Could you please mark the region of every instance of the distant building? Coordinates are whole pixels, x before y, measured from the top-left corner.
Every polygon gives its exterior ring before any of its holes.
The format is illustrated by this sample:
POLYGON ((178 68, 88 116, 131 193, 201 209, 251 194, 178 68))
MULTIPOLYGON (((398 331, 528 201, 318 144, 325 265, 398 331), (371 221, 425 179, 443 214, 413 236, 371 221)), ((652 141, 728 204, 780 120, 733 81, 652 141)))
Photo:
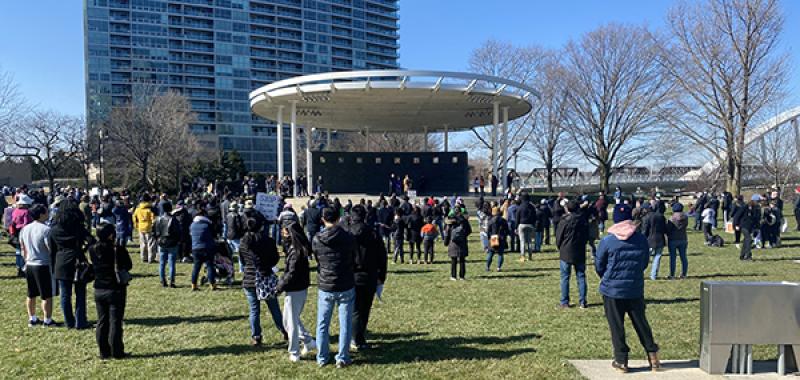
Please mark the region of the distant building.
MULTIPOLYGON (((91 129, 103 121, 113 107, 125 104, 130 99, 133 84, 145 82, 158 84, 186 95, 198 119, 190 128, 206 147, 239 151, 249 171, 277 172, 275 125, 252 115, 248 92, 275 81, 320 72, 398 68, 398 0, 181 0, 84 0, 87 121, 91 129)), ((288 149, 284 163, 292 160, 288 149)))

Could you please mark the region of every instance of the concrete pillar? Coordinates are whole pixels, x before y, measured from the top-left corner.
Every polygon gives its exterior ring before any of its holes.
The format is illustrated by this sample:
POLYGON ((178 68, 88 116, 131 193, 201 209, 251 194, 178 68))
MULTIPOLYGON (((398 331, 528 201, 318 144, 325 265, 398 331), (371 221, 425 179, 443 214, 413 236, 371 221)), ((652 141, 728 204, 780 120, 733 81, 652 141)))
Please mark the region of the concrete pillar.
MULTIPOLYGON (((497 159, 497 134, 499 127, 499 102, 493 102, 493 126, 491 130, 491 136, 490 140, 491 146, 491 161, 492 175, 497 176, 498 172, 497 159)), ((486 183, 490 184, 491 178, 487 178, 486 183)))
POLYGON ((369 128, 368 126, 364 128, 365 139, 365 143, 366 151, 368 152, 370 151, 369 132, 369 128))
POLYGON ((277 134, 277 174, 279 180, 283 178, 284 174, 284 153, 283 130, 283 105, 278 106, 277 122, 276 126, 277 134))
POLYGON ((332 129, 328 128, 326 130, 326 149, 324 150, 328 151, 330 150, 331 138, 331 130, 332 129))
POLYGON ((424 152, 428 152, 429 151, 428 142, 428 127, 426 126, 424 126, 424 141, 423 146, 424 152))
POLYGON ((506 183, 508 154, 508 121, 509 117, 508 115, 509 107, 505 106, 507 107, 503 107, 503 113, 502 136, 502 143, 501 164, 502 162, 500 181, 504 192, 507 192, 506 183))
MULTIPOLYGON (((298 148, 297 150, 297 138, 296 111, 297 101, 292 101, 290 109, 291 116, 290 117, 291 156, 291 177, 293 181, 297 179, 298 166, 297 157, 298 148)), ((296 185, 292 190, 292 194, 296 196, 296 185)))
POLYGON ((444 124, 444 152, 448 152, 449 150, 449 145, 448 147, 449 139, 449 134, 448 129, 449 125, 448 124, 444 124))
POLYGON ((313 194, 313 185, 315 181, 313 181, 312 158, 311 150, 313 129, 309 127, 305 127, 306 147, 306 185, 308 194, 313 194))

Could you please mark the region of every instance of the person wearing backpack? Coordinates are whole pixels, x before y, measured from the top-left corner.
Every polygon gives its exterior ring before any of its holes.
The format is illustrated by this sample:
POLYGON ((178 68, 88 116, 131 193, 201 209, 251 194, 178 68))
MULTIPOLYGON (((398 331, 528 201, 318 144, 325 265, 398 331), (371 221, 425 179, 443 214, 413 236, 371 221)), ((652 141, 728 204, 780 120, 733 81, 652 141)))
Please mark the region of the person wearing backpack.
POLYGON ((228 208, 225 223, 226 241, 232 253, 238 257, 239 267, 239 274, 244 272, 243 268, 244 264, 241 255, 239 254, 240 248, 240 241, 244 234, 245 230, 242 216, 238 211, 238 206, 235 202, 231 202, 228 208))
POLYGON ((163 213, 156 220, 153 230, 154 237, 159 247, 159 275, 162 287, 166 287, 175 288, 175 263, 181 238, 181 233, 180 224, 172 213, 173 208, 171 202, 164 202, 159 205, 163 213), (169 285, 165 277, 165 267, 168 262, 169 266, 169 285))
POLYGON ((464 214, 458 209, 452 211, 447 220, 446 232, 444 243, 448 248, 448 255, 451 259, 451 280, 465 280, 466 264, 466 258, 468 255, 468 243, 467 245, 468 236, 472 233, 472 229, 468 220, 468 216, 464 214))

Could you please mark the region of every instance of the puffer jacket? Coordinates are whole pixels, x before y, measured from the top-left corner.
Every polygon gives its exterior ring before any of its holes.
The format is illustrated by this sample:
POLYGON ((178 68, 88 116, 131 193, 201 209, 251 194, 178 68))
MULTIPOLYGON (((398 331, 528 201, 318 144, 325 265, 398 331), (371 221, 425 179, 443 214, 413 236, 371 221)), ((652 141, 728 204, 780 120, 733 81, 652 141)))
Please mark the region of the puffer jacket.
MULTIPOLYGON (((263 232, 246 232, 242 238, 239 253, 244 264, 244 273, 242 281, 242 287, 248 289, 256 288, 255 281, 256 270, 265 276, 272 272, 272 268, 279 263, 279 257, 275 241, 263 232)), ((210 231, 212 223, 209 220, 208 225, 210 231)))
POLYGON ((192 251, 213 252, 216 248, 216 243, 214 237, 213 224, 206 216, 196 216, 190 226, 191 244, 192 251))
POLYGON ((468 220, 462 216, 456 216, 456 217, 447 221, 447 227, 445 227, 444 242, 448 249, 448 256, 451 258, 468 257, 468 237, 472 232, 471 226, 468 220), (458 235, 464 238, 462 239, 457 239, 458 235))
POLYGON ((307 257, 292 246, 292 245, 285 241, 284 244, 284 250, 286 255, 284 272, 280 279, 276 289, 277 293, 300 291, 307 289, 310 285, 310 265, 307 257))
POLYGON ((577 213, 568 213, 559 221, 556 233, 556 244, 559 250, 560 256, 560 260, 570 264, 585 264, 586 258, 586 247, 589 237, 588 224, 581 214, 577 213))
POLYGON ((518 225, 526 224, 527 225, 535 225, 537 218, 536 207, 526 200, 523 200, 516 210, 515 218, 518 225))
POLYGON ((387 260, 386 249, 382 239, 378 236, 376 232, 365 223, 356 214, 351 214, 350 222, 344 228, 353 235, 357 244, 357 248, 354 258, 354 268, 355 284, 358 286, 375 286, 379 283, 384 283, 386 279, 387 265, 387 260))
POLYGON ((647 238, 649 248, 654 249, 663 248, 666 244, 665 237, 667 230, 666 221, 663 214, 656 211, 650 211, 644 218, 642 222, 642 232, 647 238))
POLYGON ((353 288, 355 284, 353 266, 354 258, 357 248, 356 241, 353 236, 339 225, 335 225, 315 235, 312 244, 312 249, 318 263, 318 289, 327 292, 340 292, 347 291, 353 288))
POLYGON ((668 241, 672 242, 683 241, 688 241, 687 237, 688 217, 682 212, 677 212, 672 214, 671 218, 667 221, 666 228, 666 234, 668 241))
MULTIPOLYGON (((489 221, 487 225, 487 235, 490 237, 497 234, 500 240, 500 245, 499 250, 504 251, 508 249, 507 238, 509 235, 510 231, 508 223, 505 219, 498 215, 492 217, 489 221)), ((495 250, 491 248, 491 246, 490 249, 495 250)))
POLYGON ((148 233, 152 232, 155 220, 155 215, 152 209, 152 205, 148 202, 140 202, 133 214, 133 225, 136 230, 142 233, 148 233))
POLYGON ((601 240, 596 253, 595 268, 598 275, 601 279, 599 290, 601 294, 607 297, 617 299, 636 299, 644 297, 644 282, 643 271, 647 268, 649 261, 649 253, 647 240, 644 235, 636 231, 636 225, 631 221, 627 220, 616 224, 609 228, 609 235, 601 240))

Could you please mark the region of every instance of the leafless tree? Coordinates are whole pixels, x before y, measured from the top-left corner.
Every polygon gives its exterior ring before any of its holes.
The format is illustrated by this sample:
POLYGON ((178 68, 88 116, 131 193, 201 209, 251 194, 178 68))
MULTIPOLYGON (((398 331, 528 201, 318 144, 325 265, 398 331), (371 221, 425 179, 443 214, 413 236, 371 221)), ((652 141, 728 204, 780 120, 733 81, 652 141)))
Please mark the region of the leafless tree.
MULTIPOLYGON (((369 150, 373 152, 421 152, 425 150, 425 135, 412 133, 373 133, 368 134, 369 150)), ((353 152, 365 150, 367 145, 367 138, 364 133, 354 132, 339 132, 331 141, 331 145, 328 150, 337 151, 349 151, 353 152)), ((428 135, 427 147, 429 151, 437 151, 441 149, 442 143, 441 139, 438 135, 432 134, 428 135)), ((316 135, 314 141, 318 143, 317 146, 323 146, 325 137, 323 132, 316 135)))
POLYGON ((139 173, 139 185, 148 189, 155 189, 165 177, 170 177, 176 173, 167 173, 168 168, 179 170, 191 161, 194 155, 192 150, 198 146, 196 139, 189 131, 189 125, 195 118, 185 97, 173 91, 166 91, 152 84, 138 84, 133 86, 134 92, 131 100, 127 105, 113 108, 109 121, 104 126, 108 136, 108 153, 110 161, 129 165, 139 173))
POLYGON ((15 118, 21 115, 25 104, 23 99, 11 74, 0 69, 0 128, 4 128, 13 122, 15 118))
POLYGON ((746 147, 745 160, 756 164, 767 175, 771 185, 780 188, 785 184, 794 182, 798 177, 798 164, 800 164, 800 156, 798 152, 797 142, 800 141, 800 136, 797 136, 791 123, 786 123, 765 134, 758 140, 746 147))
POLYGON ((94 146, 89 138, 88 133, 87 126, 83 118, 76 118, 75 131, 67 136, 69 145, 74 158, 80 165, 85 187, 87 190, 90 186, 90 173, 97 157, 95 153, 94 146))
MULTIPOLYGON (((489 40, 473 51, 468 63, 468 67, 471 72, 509 79, 525 84, 530 84, 537 78, 537 68, 546 55, 544 49, 536 46, 518 47, 510 43, 493 40, 489 40)), ((522 151, 526 145, 531 142, 534 132, 533 126, 536 122, 530 118, 537 113, 539 104, 537 102, 533 111, 527 117, 509 122, 508 130, 509 152, 505 162, 498 162, 498 166, 507 165, 513 157, 522 151)), ((479 155, 491 156, 490 152, 495 149, 496 145, 501 144, 500 139, 496 137, 502 135, 492 124, 473 128, 472 132, 475 138, 468 148, 479 155)), ((495 88, 500 87, 500 83, 481 83, 495 88)))
POLYGON ((55 188, 55 179, 64 165, 75 157, 75 153, 72 142, 81 130, 81 119, 53 112, 33 112, 23 117, 16 117, 1 130, 6 144, 0 144, 2 156, 8 158, 26 158, 30 159, 39 166, 46 176, 51 190, 55 188))
POLYGON ((548 53, 538 69, 540 73, 532 84, 540 92, 539 111, 528 122, 532 132, 531 143, 526 145, 526 151, 531 154, 534 162, 544 167, 546 176, 547 191, 552 192, 555 169, 573 160, 575 156, 576 150, 566 128, 569 105, 567 88, 563 86, 566 75, 564 68, 558 58, 560 53, 554 51, 548 53))
POLYGON ((659 51, 656 43, 646 28, 611 24, 588 33, 579 40, 570 42, 565 49, 565 60, 566 78, 563 82, 569 104, 569 113, 567 127, 577 147, 587 160, 599 170, 602 190, 607 192, 613 168, 629 165, 647 156, 650 144, 655 144, 648 137, 658 126, 658 106, 669 92, 670 86, 656 58, 659 51))
POLYGON ((672 37, 670 44, 665 47, 661 59, 677 86, 671 106, 664 108, 664 118, 673 127, 691 140, 694 145, 706 150, 721 163, 725 174, 727 190, 736 195, 740 194, 745 150, 745 136, 757 123, 766 107, 780 100, 784 95, 788 66, 788 56, 781 53, 779 42, 784 20, 777 0, 707 0, 701 3, 683 3, 670 12, 668 19, 672 37))

